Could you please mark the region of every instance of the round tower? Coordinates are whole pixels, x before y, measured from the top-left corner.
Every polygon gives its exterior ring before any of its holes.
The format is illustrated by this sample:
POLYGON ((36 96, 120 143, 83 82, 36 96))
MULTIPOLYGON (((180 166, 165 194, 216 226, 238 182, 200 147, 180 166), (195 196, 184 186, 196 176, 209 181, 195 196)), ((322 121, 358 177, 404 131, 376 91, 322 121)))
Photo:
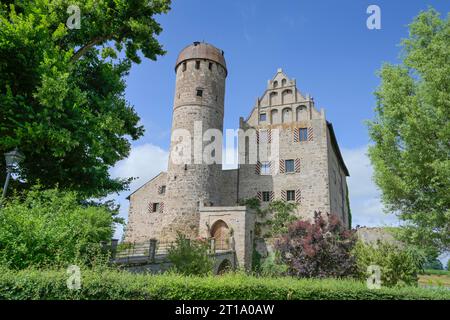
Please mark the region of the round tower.
POLYGON ((172 135, 167 180, 166 202, 164 210, 163 226, 161 238, 173 240, 178 231, 191 238, 198 236, 199 210, 200 206, 210 206, 220 204, 221 156, 224 109, 225 81, 227 74, 226 64, 223 51, 209 44, 200 42, 195 42, 181 51, 175 64, 176 84, 173 108, 172 129, 172 135), (219 150, 210 150, 214 141, 220 144, 219 150), (220 130, 220 137, 210 137, 208 133, 217 134, 220 130), (218 159, 218 163, 210 160, 214 158, 218 159), (206 160, 205 155, 212 157, 206 160))

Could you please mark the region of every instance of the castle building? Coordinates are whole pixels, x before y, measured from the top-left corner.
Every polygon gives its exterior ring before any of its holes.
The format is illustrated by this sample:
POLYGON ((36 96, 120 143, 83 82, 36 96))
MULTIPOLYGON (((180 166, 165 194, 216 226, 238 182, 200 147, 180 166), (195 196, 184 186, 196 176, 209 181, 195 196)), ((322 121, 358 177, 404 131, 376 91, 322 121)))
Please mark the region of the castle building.
POLYGON ((259 235, 255 227, 260 218, 248 207, 240 205, 244 199, 257 198, 264 209, 271 201, 282 200, 298 203, 294 214, 303 218, 312 218, 315 211, 337 215, 345 226, 349 225, 349 209, 346 179, 349 174, 341 155, 332 125, 326 120, 324 110, 317 111, 313 97, 303 94, 297 89, 295 80, 290 78, 280 69, 268 83, 265 92, 258 98, 247 119, 240 118, 238 137, 239 145, 239 164, 237 169, 223 170, 221 161, 208 162, 202 157, 205 152, 214 159, 221 158, 221 152, 224 111, 225 83, 228 71, 223 51, 207 43, 195 42, 182 50, 175 64, 176 86, 173 107, 171 148, 167 172, 162 172, 128 196, 130 203, 128 224, 125 235, 125 242, 142 242, 153 238, 163 241, 174 240, 178 232, 190 238, 214 238, 217 250, 233 248, 238 266, 249 268, 254 246, 264 256, 270 249, 270 243, 259 235), (218 143, 220 147, 210 150, 212 142, 218 143))

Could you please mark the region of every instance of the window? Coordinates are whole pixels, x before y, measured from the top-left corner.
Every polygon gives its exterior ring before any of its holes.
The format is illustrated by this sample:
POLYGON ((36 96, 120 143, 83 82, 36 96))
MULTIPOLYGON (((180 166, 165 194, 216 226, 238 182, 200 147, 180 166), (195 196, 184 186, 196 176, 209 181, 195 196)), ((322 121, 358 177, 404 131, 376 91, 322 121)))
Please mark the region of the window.
POLYGON ((209 70, 212 70, 212 64, 213 63, 209 62, 208 67, 209 70))
POLYGON ((295 171, 294 160, 290 159, 291 160, 285 160, 285 172, 293 172, 295 171))
POLYGON ((186 62, 183 62, 182 66, 182 70, 183 72, 186 71, 187 67, 187 66, 186 62))
POLYGON ((159 212, 160 207, 160 203, 153 203, 152 208, 152 212, 159 212))
POLYGON ((270 169, 270 162, 262 162, 261 165, 261 169, 260 171, 261 175, 269 175, 271 174, 270 169))
POLYGON ((270 193, 269 191, 266 191, 262 192, 262 201, 265 202, 269 202, 270 200, 270 193))
POLYGON ((274 81, 273 84, 274 89, 275 88, 278 87, 278 81, 274 81))
POLYGON ((200 69, 200 61, 196 61, 195 64, 195 69, 198 69, 196 70, 200 69))
POLYGON ((161 186, 159 190, 159 194, 165 194, 166 190, 166 186, 164 185, 162 186, 161 186))
POLYGON ((266 121, 267 117, 266 113, 261 113, 259 119, 261 121, 266 121))
POLYGON ((198 97, 202 97, 203 93, 203 90, 201 89, 197 89, 196 96, 198 97))
POLYGON ((285 200, 290 201, 295 201, 295 190, 287 190, 286 195, 287 199, 285 200))
POLYGON ((308 139, 308 129, 306 128, 299 128, 299 141, 307 141, 308 139))

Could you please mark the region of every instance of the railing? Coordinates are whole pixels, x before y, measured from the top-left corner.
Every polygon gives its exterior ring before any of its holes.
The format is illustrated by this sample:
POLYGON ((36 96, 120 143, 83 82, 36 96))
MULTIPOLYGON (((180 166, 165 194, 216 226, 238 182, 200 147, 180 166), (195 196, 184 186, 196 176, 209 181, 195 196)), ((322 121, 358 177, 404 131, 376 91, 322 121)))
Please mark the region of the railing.
MULTIPOLYGON (((113 256, 113 260, 118 263, 143 262, 162 260, 166 257, 170 248, 176 244, 172 241, 157 241, 155 238, 144 242, 123 243, 117 246, 113 256)), ((218 251, 225 251, 232 250, 234 247, 233 243, 234 241, 233 237, 223 239, 209 238, 209 253, 214 254, 218 251)))

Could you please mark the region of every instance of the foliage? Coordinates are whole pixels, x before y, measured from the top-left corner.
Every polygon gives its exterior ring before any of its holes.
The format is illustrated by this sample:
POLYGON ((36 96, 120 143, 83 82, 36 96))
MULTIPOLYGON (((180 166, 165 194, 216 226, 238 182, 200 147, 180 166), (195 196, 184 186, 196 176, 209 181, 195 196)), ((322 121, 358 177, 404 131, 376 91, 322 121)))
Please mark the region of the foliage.
POLYGON ((373 265, 378 265, 381 270, 381 285, 390 287, 394 286, 409 285, 416 285, 418 279, 417 275, 422 270, 422 266, 425 260, 424 256, 421 252, 411 248, 403 248, 398 245, 379 241, 375 245, 367 244, 359 240, 352 252, 356 258, 358 271, 358 275, 360 279, 367 279, 368 275, 367 270, 368 266, 373 265))
POLYGON ((193 277, 187 277, 175 274, 154 275, 129 273, 121 271, 105 270, 98 272, 87 269, 81 269, 81 290, 68 290, 66 283, 68 276, 65 270, 56 271, 46 270, 25 270, 17 272, 5 269, 0 271, 0 299, 28 300, 33 299, 58 299, 70 300, 74 299, 93 300, 127 299, 152 300, 166 299, 183 300, 230 300, 234 299, 251 300, 322 300, 326 299, 337 300, 366 300, 425 299, 433 299, 450 300, 450 291, 442 289, 428 289, 412 287, 396 288, 382 288, 378 290, 369 290, 365 283, 353 280, 319 279, 272 278, 256 277, 232 273, 221 276, 193 277))
POLYGON ((423 268, 424 269, 440 270, 444 270, 444 268, 442 262, 438 259, 431 259, 433 260, 429 260, 424 263, 423 268))
POLYGON ((187 238, 179 232, 174 246, 173 244, 168 251, 168 260, 173 263, 175 272, 185 275, 206 275, 212 272, 214 263, 208 252, 209 247, 207 241, 203 239, 198 239, 192 240, 187 238))
POLYGON ((420 274, 429 275, 445 275, 450 277, 450 271, 446 270, 427 269, 426 269, 420 274))
POLYGON ((64 266, 71 264, 82 264, 91 265, 104 263, 107 258, 106 253, 101 251, 100 241, 110 241, 113 234, 114 217, 118 212, 111 212, 110 208, 98 205, 92 206, 79 203, 77 199, 78 195, 74 192, 62 192, 57 189, 43 190, 36 187, 31 190, 15 196, 5 203, 0 210, 0 264, 13 269, 21 269, 29 267, 64 266))
POLYGON ((271 237, 275 237, 282 234, 286 233, 289 225, 298 218, 291 213, 297 208, 297 203, 296 203, 277 200, 270 203, 267 212, 269 214, 270 218, 266 221, 266 225, 270 226, 270 230, 266 236, 271 237))
POLYGON ((348 213, 348 228, 351 229, 352 227, 352 215, 351 210, 349 197, 348 186, 349 185, 345 184, 346 190, 346 202, 348 213))
POLYGON ((401 240, 424 248, 429 247, 442 252, 450 250, 450 199, 449 195, 450 185, 450 125, 450 55, 450 15, 443 20, 433 8, 419 14, 410 26, 409 38, 402 41, 403 50, 402 65, 384 65, 379 73, 381 80, 381 84, 375 93, 377 102, 375 119, 369 123, 369 134, 374 143, 369 149, 369 155, 374 167, 374 178, 382 193, 382 200, 388 210, 397 214, 405 223, 401 233, 401 240))
POLYGON ((356 241, 356 236, 354 230, 346 230, 342 225, 338 217, 334 215, 328 215, 324 218, 320 212, 315 212, 314 221, 298 220, 290 225, 287 232, 276 241, 275 247, 280 253, 280 261, 288 266, 287 273, 292 276, 301 277, 341 277, 353 275, 355 271, 355 263, 354 259, 351 255, 351 251, 356 241))
POLYGON ((261 264, 260 271, 261 276, 266 277, 279 277, 287 274, 288 269, 287 265, 283 264, 280 260, 280 256, 278 252, 272 252, 274 253, 270 253, 265 259, 264 258, 261 264))
MULTIPOLYGON (((133 63, 140 63, 142 56, 153 60, 165 53, 155 37, 163 30, 153 16, 169 11, 170 0, 117 0, 113 1, 79 0, 46 0, 32 1, 10 0, 0 4, 0 155, 17 147, 27 156, 17 173, 25 184, 16 184, 26 189, 38 181, 47 188, 53 188, 57 183, 61 189, 77 191, 85 197, 100 197, 126 188, 131 179, 112 179, 108 170, 120 160, 128 156, 130 149, 130 138, 135 140, 143 135, 143 127, 139 125, 139 118, 132 106, 125 99, 125 77, 129 72, 133 63), (71 30, 65 25, 69 17, 67 10, 70 5, 77 5, 81 12, 81 28, 71 30)), ((0 161, 0 180, 4 181, 5 164, 0 161)))
POLYGON ((450 271, 450 259, 448 260, 447 261, 447 269, 446 267, 447 271, 450 271))

